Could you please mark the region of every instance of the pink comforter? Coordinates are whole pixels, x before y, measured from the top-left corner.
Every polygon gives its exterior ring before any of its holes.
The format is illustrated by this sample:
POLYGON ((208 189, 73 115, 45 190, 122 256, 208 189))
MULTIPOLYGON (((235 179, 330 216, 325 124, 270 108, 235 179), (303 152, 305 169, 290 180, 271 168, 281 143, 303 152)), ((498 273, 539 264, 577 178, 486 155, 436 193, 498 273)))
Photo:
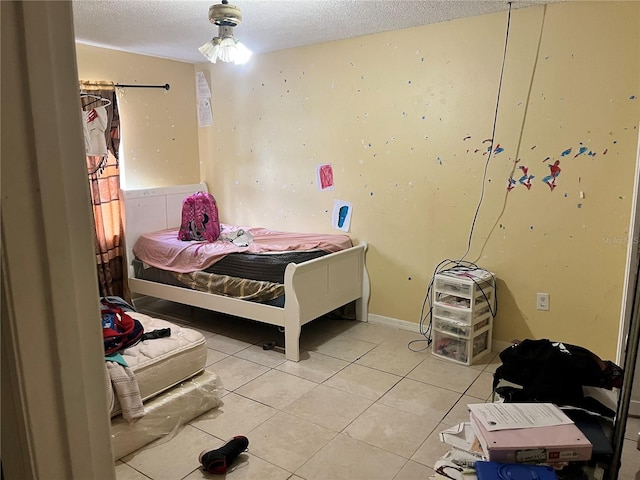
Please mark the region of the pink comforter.
POLYGON ((329 252, 335 252, 351 247, 352 243, 349 236, 340 234, 314 234, 281 232, 262 228, 250 228, 221 224, 221 236, 242 229, 252 234, 254 239, 253 243, 247 247, 237 246, 228 241, 220 239, 213 243, 190 241, 182 241, 177 238, 178 232, 177 228, 141 235, 132 249, 136 257, 148 265, 162 269, 182 273, 186 273, 202 270, 212 265, 229 253, 238 252, 260 253, 318 249, 329 252))

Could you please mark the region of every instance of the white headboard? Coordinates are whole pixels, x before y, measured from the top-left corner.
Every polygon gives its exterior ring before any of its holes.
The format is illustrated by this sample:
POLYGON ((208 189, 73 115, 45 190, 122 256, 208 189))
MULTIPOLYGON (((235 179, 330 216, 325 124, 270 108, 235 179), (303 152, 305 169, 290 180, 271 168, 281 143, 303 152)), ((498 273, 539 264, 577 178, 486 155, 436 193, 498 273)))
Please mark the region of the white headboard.
POLYGON ((141 234, 171 228, 178 228, 181 222, 182 202, 185 197, 199 191, 208 191, 207 184, 203 183, 175 186, 139 189, 133 190, 122 190, 122 197, 124 201, 124 219, 127 262, 130 271, 133 258, 133 246, 141 234))

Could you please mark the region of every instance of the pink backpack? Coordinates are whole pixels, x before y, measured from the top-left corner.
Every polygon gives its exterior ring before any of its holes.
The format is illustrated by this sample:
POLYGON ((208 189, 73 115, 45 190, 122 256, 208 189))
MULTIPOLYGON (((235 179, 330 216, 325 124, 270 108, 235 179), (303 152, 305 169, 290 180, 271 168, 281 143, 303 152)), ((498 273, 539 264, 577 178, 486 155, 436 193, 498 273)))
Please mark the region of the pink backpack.
POLYGON ((182 204, 182 221, 178 236, 179 240, 189 241, 191 240, 213 242, 220 236, 220 228, 217 205, 213 196, 209 193, 200 191, 185 198, 182 204))

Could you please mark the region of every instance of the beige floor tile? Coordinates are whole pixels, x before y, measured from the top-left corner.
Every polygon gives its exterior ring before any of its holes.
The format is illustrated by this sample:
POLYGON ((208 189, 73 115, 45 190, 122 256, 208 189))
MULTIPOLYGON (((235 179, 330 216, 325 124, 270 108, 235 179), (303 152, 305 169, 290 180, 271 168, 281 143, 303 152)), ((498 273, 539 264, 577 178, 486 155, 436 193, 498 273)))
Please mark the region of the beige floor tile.
POLYGON ((442 421, 443 424, 453 426, 463 422, 470 422, 470 414, 467 405, 475 403, 483 403, 480 399, 466 395, 463 395, 447 414, 442 421))
POLYGON ((351 362, 361 357, 369 351, 375 348, 376 344, 359 340, 354 338, 343 335, 337 336, 330 336, 314 345, 308 345, 307 350, 314 351, 350 362, 351 362))
POLYGON ((410 460, 404 465, 398 474, 394 478, 394 480, 409 480, 428 479, 435 474, 434 470, 431 468, 410 460))
POLYGON ((389 373, 401 376, 407 375, 410 372, 423 361, 425 357, 424 353, 413 352, 406 349, 398 349, 397 347, 389 345, 379 345, 357 360, 356 363, 362 365, 380 370, 389 373))
POLYGON ((483 371, 474 381, 470 386, 465 393, 466 395, 475 397, 483 401, 485 401, 492 395, 493 374, 489 372, 483 371))
POLYGON ((270 370, 270 371, 239 388, 235 391, 241 395, 273 407, 281 409, 285 407, 316 386, 317 384, 308 380, 276 370, 270 370))
POLYGON ((640 479, 640 451, 637 450, 637 440, 629 440, 625 439, 623 444, 622 457, 622 465, 619 471, 618 480, 635 480, 640 479))
POLYGON ((127 464, 154 480, 172 480, 181 479, 199 467, 198 456, 203 450, 216 447, 220 442, 215 437, 188 425, 178 432, 176 436, 167 442, 156 444, 148 448, 140 450, 122 459, 127 464))
POLYGON ((337 434, 333 431, 284 412, 280 412, 249 433, 251 453, 290 472, 294 472, 323 447, 337 434))
MULTIPOLYGON (((337 333, 328 331, 323 328, 309 328, 309 323, 302 328, 299 342, 301 354, 305 351, 315 350, 316 346, 328 340, 328 339, 336 337, 337 333)), ((310 324, 313 325, 315 321, 310 324)))
MULTIPOLYGON (((207 368, 221 376, 226 388, 222 406, 198 417, 169 441, 137 452, 116 463, 117 480, 194 480, 214 477, 199 470, 198 455, 204 449, 217 448, 234 435, 246 435, 250 440, 249 450, 225 477, 230 480, 249 480, 378 479, 411 480, 431 477, 433 464, 450 449, 438 439, 441 431, 468 419, 467 404, 483 402, 489 397, 493 372, 501 363, 497 352, 487 355, 474 365, 464 366, 432 356, 418 333, 377 324, 330 318, 319 319, 303 327, 301 339, 302 362, 285 361, 282 350, 261 350, 260 338, 275 339, 283 334, 269 326, 149 297, 140 302, 148 313, 199 331, 208 339, 207 368), (421 363, 403 378, 388 371, 405 371, 402 361, 421 354, 421 363)), ((640 480, 640 452, 635 449, 640 419, 628 419, 620 480, 640 480)))
POLYGON ((308 480, 318 480, 322 479, 341 480, 392 480, 407 461, 404 458, 352 438, 343 434, 339 434, 319 452, 299 469, 294 473, 308 480))
POLYGON ((402 377, 360 365, 355 364, 351 364, 324 382, 325 385, 355 394, 374 401, 379 398, 402 379, 402 377))
POLYGON ((234 356, 228 356, 212 365, 207 369, 218 374, 222 381, 226 390, 233 391, 252 380, 269 371, 269 368, 234 356))
POLYGON ((385 327, 388 331, 388 334, 381 344, 395 346, 401 349, 406 349, 411 351, 425 353, 430 350, 427 346, 425 337, 416 331, 412 331, 408 330, 385 327))
POLYGON ((435 429, 411 457, 411 460, 415 461, 423 465, 430 467, 434 466, 436 461, 443 457, 450 449, 450 446, 440 441, 439 436, 440 432, 447 429, 448 425, 440 424, 435 429))
POLYGON ((499 357, 499 352, 490 352, 474 363, 471 368, 477 369, 493 374, 495 371, 502 363, 499 357))
POLYGON ((451 408, 460 398, 461 394, 453 391, 405 378, 396 385, 377 402, 417 415, 427 416, 433 420, 440 421, 448 413, 451 408))
POLYGON ((366 322, 354 321, 349 323, 344 332, 344 335, 368 342, 378 344, 382 344, 389 335, 390 328, 382 325, 366 322))
POLYGON ((205 366, 207 367, 229 356, 229 355, 219 351, 208 348, 207 350, 207 354, 205 366))
POLYGON ((263 460, 253 455, 249 452, 245 452, 238 456, 226 474, 222 475, 216 475, 210 474, 199 469, 184 478, 184 480, 196 480, 205 479, 210 480, 214 479, 227 480, 286 480, 290 478, 290 473, 279 467, 263 460))
POLYGON ((125 463, 118 461, 115 465, 116 480, 148 480, 149 478, 125 463))
POLYGON ((628 439, 637 441, 638 437, 640 433, 640 418, 636 417, 628 417, 625 432, 625 438, 628 439))
POLYGON ((241 358, 266 366, 270 368, 274 368, 286 361, 284 350, 264 350, 261 345, 252 345, 252 346, 238 352, 234 356, 241 358))
POLYGON ((244 341, 232 338, 220 334, 216 334, 207 338, 207 347, 227 354, 232 355, 242 350, 251 346, 252 344, 244 341))
POLYGON ((317 331, 322 332, 329 332, 335 334, 341 334, 348 330, 354 323, 359 322, 355 320, 332 318, 329 316, 324 316, 306 324, 302 328, 305 333, 317 331))
POLYGON ((444 360, 439 360, 432 356, 428 356, 425 360, 407 375, 408 378, 463 393, 469 388, 481 372, 468 367, 444 360))
POLYGON ((417 415, 380 404, 374 404, 345 429, 344 433, 351 437, 405 458, 410 458, 419 446, 430 434, 439 422, 426 417, 417 415))
POLYGON ((338 432, 342 430, 371 405, 372 401, 352 394, 323 385, 317 386, 283 409, 283 410, 313 423, 338 432))
POLYGON ((237 435, 243 435, 248 437, 249 432, 276 414, 277 410, 266 405, 233 393, 230 393, 223 398, 223 403, 219 408, 209 411, 193 420, 190 424, 195 427, 219 438, 225 441, 237 435))
POLYGON ((339 372, 349 364, 348 362, 323 354, 311 351, 306 353, 306 355, 301 355, 300 362, 287 361, 277 366, 276 369, 320 384, 329 378, 339 372))

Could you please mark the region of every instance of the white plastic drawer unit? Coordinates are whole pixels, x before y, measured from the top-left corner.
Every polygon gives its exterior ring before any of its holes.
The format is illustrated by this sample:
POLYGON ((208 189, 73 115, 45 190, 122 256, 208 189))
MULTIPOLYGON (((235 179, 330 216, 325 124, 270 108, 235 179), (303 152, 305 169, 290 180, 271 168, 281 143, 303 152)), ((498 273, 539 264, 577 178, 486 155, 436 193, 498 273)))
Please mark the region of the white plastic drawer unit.
POLYGON ((458 336, 435 330, 433 331, 432 353, 436 356, 444 358, 448 360, 467 365, 471 365, 483 356, 491 351, 491 331, 488 329, 471 338, 463 338, 458 336))
POLYGON ((432 352, 436 356, 459 363, 470 365, 491 350, 493 319, 495 313, 496 297, 495 278, 493 274, 485 270, 460 270, 441 272, 435 276, 431 318, 433 323, 432 352))

